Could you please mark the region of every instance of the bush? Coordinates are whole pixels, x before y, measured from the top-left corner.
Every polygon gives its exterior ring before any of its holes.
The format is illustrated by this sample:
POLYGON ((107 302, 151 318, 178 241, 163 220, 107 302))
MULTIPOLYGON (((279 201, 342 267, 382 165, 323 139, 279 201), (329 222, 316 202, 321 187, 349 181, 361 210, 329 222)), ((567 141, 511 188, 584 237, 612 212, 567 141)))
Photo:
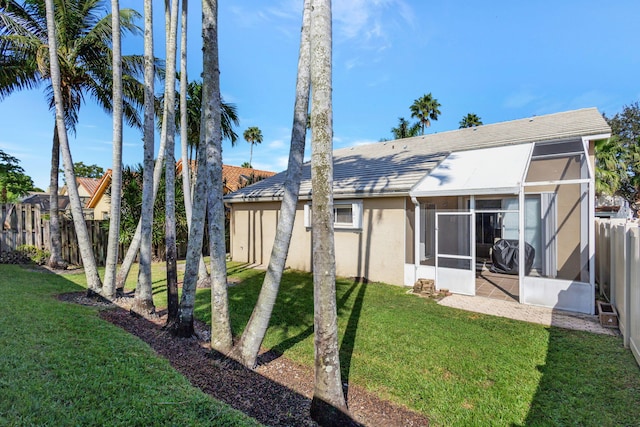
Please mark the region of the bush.
POLYGON ((37 247, 33 245, 21 245, 17 247, 17 251, 21 253, 28 258, 33 262, 39 265, 43 265, 47 263, 47 262, 50 257, 50 252, 46 250, 37 247))

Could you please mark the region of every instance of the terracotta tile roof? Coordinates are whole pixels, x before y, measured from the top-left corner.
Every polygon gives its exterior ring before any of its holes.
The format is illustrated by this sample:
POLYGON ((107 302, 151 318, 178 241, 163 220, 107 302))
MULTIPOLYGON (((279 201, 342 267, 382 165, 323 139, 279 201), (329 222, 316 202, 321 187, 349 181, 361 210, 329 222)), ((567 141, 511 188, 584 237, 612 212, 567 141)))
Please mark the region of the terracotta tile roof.
POLYGON ((78 184, 78 186, 82 186, 87 190, 88 194, 93 195, 98 188, 100 183, 101 179, 94 178, 80 177, 76 177, 76 180, 78 184))
POLYGON ((252 176, 263 178, 267 178, 275 175, 275 172, 254 169, 228 165, 223 165, 223 178, 225 185, 225 192, 233 192, 247 185, 250 181, 252 176))
MULTIPOLYGON (((223 181, 225 186, 224 191, 225 194, 236 191, 241 188, 245 187, 250 182, 252 174, 254 177, 267 178, 276 175, 276 172, 241 167, 223 164, 223 168, 222 172, 223 176, 223 181)), ((179 160, 176 164, 176 173, 182 173, 182 160, 179 160)), ((191 166, 192 170, 196 167, 195 162, 191 161, 191 166)))

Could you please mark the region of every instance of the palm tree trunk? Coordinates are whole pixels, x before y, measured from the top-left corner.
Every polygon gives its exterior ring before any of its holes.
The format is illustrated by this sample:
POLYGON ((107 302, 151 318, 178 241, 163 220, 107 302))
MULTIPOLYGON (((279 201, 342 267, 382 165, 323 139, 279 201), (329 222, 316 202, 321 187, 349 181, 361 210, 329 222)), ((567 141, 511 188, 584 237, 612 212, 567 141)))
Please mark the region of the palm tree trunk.
POLYGON ((331 14, 331 0, 313 0, 311 32, 311 63, 312 101, 311 121, 312 129, 312 191, 313 195, 312 216, 313 273, 314 283, 314 324, 315 372, 314 393, 311 405, 311 417, 321 425, 339 425, 338 421, 347 410, 341 382, 338 339, 335 279, 335 257, 333 220, 332 103, 332 73, 331 53, 332 43, 331 14))
POLYGON ((165 238, 167 275, 168 323, 175 321, 178 313, 177 262, 176 233, 175 196, 175 159, 174 155, 175 147, 175 87, 176 65, 176 38, 178 19, 178 8, 179 0, 173 0, 170 5, 170 0, 165 0, 165 7, 167 38, 166 76, 165 86, 164 109, 163 125, 166 129, 164 133, 166 138, 165 155, 165 177, 166 183, 165 190, 165 238))
POLYGON ((232 349, 232 338, 228 306, 225 238, 225 223, 223 198, 222 157, 221 108, 218 48, 218 5, 217 0, 204 0, 202 10, 203 22, 202 26, 203 38, 203 96, 207 101, 203 109, 207 118, 205 125, 205 131, 207 171, 206 176, 208 192, 208 198, 207 203, 210 245, 211 295, 212 328, 211 348, 227 354, 232 349))
POLYGON ((195 187, 191 223, 187 245, 186 261, 182 292, 177 321, 172 325, 171 329, 174 334, 181 337, 191 337, 194 333, 193 323, 198 271, 198 266, 202 259, 202 250, 207 202, 207 151, 207 144, 205 128, 205 123, 212 121, 211 111, 205 107, 208 105, 208 88, 209 82, 205 80, 203 84, 203 96, 202 101, 200 142, 198 146, 198 152, 197 171, 195 179, 195 187))
POLYGON ((150 312, 154 310, 153 305, 151 265, 152 257, 151 253, 152 249, 152 228, 154 205, 153 161, 154 153, 154 75, 153 30, 153 19, 152 0, 144 0, 144 19, 145 23, 144 36, 144 78, 145 82, 144 89, 144 140, 142 204, 140 222, 140 257, 137 289, 141 290, 140 297, 136 301, 139 305, 134 309, 139 312, 150 312))
MULTIPOLYGON (((188 230, 191 228, 191 218, 193 210, 193 200, 191 188, 191 167, 188 154, 188 128, 187 99, 188 85, 187 62, 187 32, 188 0, 183 0, 182 5, 181 27, 180 66, 180 128, 182 171, 182 178, 183 194, 188 230)), ((201 255, 199 263, 199 273, 198 271, 199 282, 203 283, 208 282, 208 274, 203 257, 201 255)))
MULTIPOLYGON (((129 273, 140 248, 142 236, 142 228, 141 219, 140 219, 133 237, 125 255, 116 279, 116 286, 119 293, 121 293, 123 289, 129 273)), ((157 159, 156 159, 153 171, 153 201, 155 201, 164 165, 164 159, 166 139, 161 134, 159 150, 157 159)))
POLYGON ((62 99, 60 71, 57 54, 57 43, 55 29, 53 0, 45 0, 47 24, 51 80, 54 94, 56 117, 56 121, 66 180, 69 192, 70 204, 80 252, 85 272, 89 294, 98 293, 102 285, 98 273, 96 264, 84 218, 73 167, 73 163, 70 150, 65 123, 65 113, 62 99))
POLYGON ((113 299, 115 295, 115 282, 118 257, 122 186, 122 140, 123 104, 122 81, 122 68, 119 0, 111 0, 112 16, 112 40, 113 102, 113 158, 111 188, 109 228, 105 269, 105 277, 101 294, 108 299, 113 299))
POLYGON ((60 147, 58 133, 56 125, 54 125, 54 132, 52 149, 50 183, 49 189, 50 197, 50 227, 49 231, 50 245, 50 249, 51 255, 47 265, 53 268, 58 268, 65 265, 62 257, 61 238, 58 193, 59 168, 60 152, 60 147))
POLYGON ((306 127, 309 101, 310 79, 310 48, 309 29, 311 5, 311 0, 305 0, 304 4, 296 89, 296 95, 291 143, 283 200, 281 204, 275 239, 268 268, 263 283, 259 297, 248 323, 240 339, 233 352, 233 356, 241 360, 244 365, 252 369, 256 366, 257 357, 267 329, 279 289, 281 279, 286 261, 292 235, 300 185, 305 145, 306 127))

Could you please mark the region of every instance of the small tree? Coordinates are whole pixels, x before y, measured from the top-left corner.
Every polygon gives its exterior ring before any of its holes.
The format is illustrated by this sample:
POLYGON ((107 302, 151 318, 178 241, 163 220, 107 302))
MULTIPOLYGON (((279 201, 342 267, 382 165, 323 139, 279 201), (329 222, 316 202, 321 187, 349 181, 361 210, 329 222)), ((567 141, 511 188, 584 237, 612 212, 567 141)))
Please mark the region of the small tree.
POLYGON ((15 202, 22 196, 26 195, 29 191, 33 189, 33 182, 31 178, 24 174, 24 170, 19 164, 20 160, 0 150, 0 203, 4 203, 15 202))
POLYGON ((623 197, 636 208, 640 194, 640 103, 635 102, 629 105, 624 106, 622 112, 616 114, 610 118, 605 117, 612 130, 612 136, 606 145, 600 145, 596 150, 596 174, 602 182, 603 176, 608 176, 609 190, 612 194, 617 194, 623 197))

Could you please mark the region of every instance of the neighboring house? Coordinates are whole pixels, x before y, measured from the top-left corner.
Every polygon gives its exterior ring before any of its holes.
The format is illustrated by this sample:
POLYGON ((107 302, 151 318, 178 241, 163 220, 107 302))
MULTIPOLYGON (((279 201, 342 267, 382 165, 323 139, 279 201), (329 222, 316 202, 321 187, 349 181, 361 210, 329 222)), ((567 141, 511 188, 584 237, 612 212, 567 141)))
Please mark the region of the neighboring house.
MULTIPOLYGON (((108 170, 103 177, 99 179, 95 178, 80 177, 76 177, 79 196, 83 207, 83 213, 86 219, 104 219, 104 213, 95 208, 88 205, 93 196, 99 189, 101 183, 105 178, 105 176, 109 175, 109 183, 111 170, 108 170)), ((60 189, 60 195, 68 197, 68 189, 66 185, 60 189)), ((108 208, 105 215, 108 219, 108 208)))
MULTIPOLYGON (((90 185, 93 185, 93 191, 90 196, 83 200, 85 208, 85 216, 98 220, 109 219, 110 207, 110 199, 106 193, 111 183, 112 170, 108 169, 100 180, 97 179, 90 183, 91 178, 77 178, 79 186, 86 188, 90 185)), ((264 171, 227 165, 223 165, 224 194, 234 191, 258 180, 275 175, 275 172, 264 171)), ((176 173, 180 174, 182 170, 182 162, 180 159, 176 164, 176 173)), ((82 198, 84 193, 80 193, 82 198)))
MULTIPOLYGON (((468 295, 480 293, 477 276, 495 263, 496 243, 504 238, 521 248, 530 246, 534 251, 520 251, 511 261, 523 267, 529 261, 530 268, 516 268, 515 274, 504 275, 515 282, 514 298, 522 303, 593 314, 595 295, 594 270, 594 141, 610 137, 611 130, 596 108, 590 108, 342 149, 334 151, 334 210, 336 269, 338 275, 409 286, 419 279, 433 279, 437 288, 468 295)), ((231 257, 233 261, 266 264, 271 253, 286 173, 280 174, 226 196, 225 200, 231 207, 231 257)), ((310 163, 305 163, 295 224, 287 262, 289 268, 312 271, 310 163)))

